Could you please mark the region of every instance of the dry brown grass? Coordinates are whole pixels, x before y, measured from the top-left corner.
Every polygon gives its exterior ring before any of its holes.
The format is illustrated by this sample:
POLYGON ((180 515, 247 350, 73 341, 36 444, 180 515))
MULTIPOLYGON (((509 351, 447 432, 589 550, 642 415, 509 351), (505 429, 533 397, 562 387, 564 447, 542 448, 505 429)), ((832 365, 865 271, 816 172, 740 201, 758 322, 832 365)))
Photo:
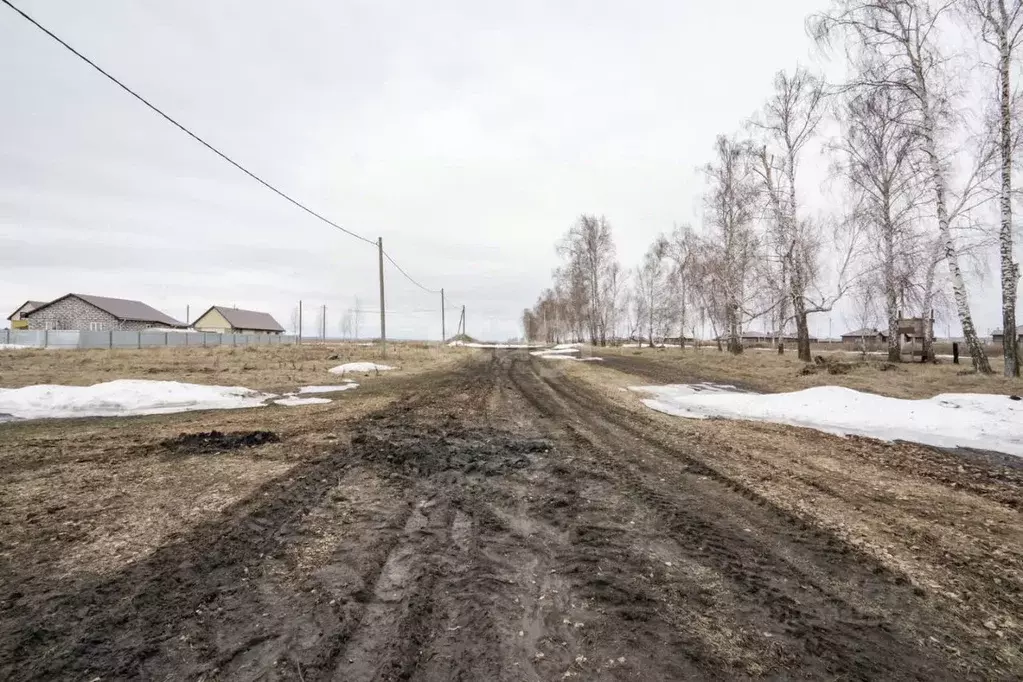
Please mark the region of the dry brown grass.
MULTIPOLYGON (((853 364, 847 374, 831 374, 824 369, 808 375, 801 374, 807 363, 800 362, 793 351, 780 356, 774 351, 751 350, 737 357, 705 346, 699 350, 671 348, 662 349, 608 348, 593 349, 593 355, 640 356, 645 360, 666 366, 683 366, 691 373, 711 381, 742 383, 766 392, 793 391, 823 385, 836 385, 901 398, 927 398, 942 393, 968 392, 1023 395, 1023 380, 1005 378, 999 375, 985 376, 972 373, 969 364, 953 365, 949 360, 938 364, 904 363, 894 366, 889 365, 881 358, 869 357, 864 361, 858 353, 830 353, 827 358, 853 364)), ((992 359, 997 373, 1001 370, 1001 362, 992 359)))
POLYGON ((379 348, 348 344, 313 344, 274 346, 92 350, 0 350, 0 387, 13 388, 37 384, 87 385, 119 379, 142 379, 169 380, 203 384, 238 386, 276 392, 293 389, 299 385, 340 383, 340 378, 326 372, 332 367, 350 361, 372 361, 396 367, 394 374, 404 374, 442 365, 464 354, 444 346, 406 342, 389 344, 386 359, 379 348))

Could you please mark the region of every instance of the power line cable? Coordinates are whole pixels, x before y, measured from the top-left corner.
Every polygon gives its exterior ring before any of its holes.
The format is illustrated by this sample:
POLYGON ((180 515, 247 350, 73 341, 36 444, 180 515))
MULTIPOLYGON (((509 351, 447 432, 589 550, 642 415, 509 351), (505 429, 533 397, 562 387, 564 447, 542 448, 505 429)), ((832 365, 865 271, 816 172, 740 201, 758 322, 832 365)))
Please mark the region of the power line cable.
POLYGON ((0 0, 37 28, 49 36, 118 86, 141 102, 150 109, 232 165, 265 187, 304 211, 331 226, 366 243, 376 246, 377 243, 335 223, 286 194, 241 165, 164 112, 85 56, 13 4, 8 0, 0 0))
POLYGON ((426 287, 413 278, 385 251, 384 252, 384 256, 403 276, 416 286, 428 293, 435 294, 441 294, 440 290, 433 290, 426 287))

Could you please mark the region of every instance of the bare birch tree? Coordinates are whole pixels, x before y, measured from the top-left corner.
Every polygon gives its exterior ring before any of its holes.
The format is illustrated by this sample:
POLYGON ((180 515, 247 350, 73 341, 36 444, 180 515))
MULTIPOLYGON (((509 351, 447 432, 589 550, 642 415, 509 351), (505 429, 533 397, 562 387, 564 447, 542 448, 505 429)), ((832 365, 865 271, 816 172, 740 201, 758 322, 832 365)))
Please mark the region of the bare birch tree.
POLYGON ((743 322, 750 314, 752 297, 755 293, 752 280, 756 272, 759 244, 754 226, 757 197, 757 185, 748 145, 720 135, 715 144, 716 160, 705 167, 710 192, 706 195, 708 238, 705 242, 705 269, 711 280, 706 283, 720 293, 729 353, 738 354, 743 352, 741 336, 743 322))
POLYGON ((691 324, 697 317, 688 315, 694 288, 694 264, 697 239, 692 227, 688 225, 675 226, 668 244, 667 253, 672 262, 671 276, 672 306, 676 324, 679 331, 679 346, 685 348, 685 336, 688 322, 694 339, 695 331, 691 324))
MULTIPOLYGON (((856 198, 857 208, 871 238, 865 258, 867 262, 866 279, 873 280, 879 271, 887 324, 887 349, 889 362, 901 361, 899 337, 900 293, 910 275, 905 269, 908 254, 916 248, 919 236, 914 229, 918 217, 917 210, 922 198, 920 190, 920 172, 914 162, 915 128, 902 123, 907 115, 905 101, 884 88, 850 93, 844 104, 842 138, 831 147, 841 155, 836 166, 856 198)), ((862 295, 873 290, 859 286, 858 294, 862 295)))
POLYGON ((669 297, 669 270, 666 263, 668 252, 668 240, 659 234, 644 256, 641 265, 636 268, 636 293, 642 297, 642 310, 647 342, 652 349, 655 345, 655 336, 663 330, 669 297))
POLYGON ((616 251, 610 225, 604 216, 582 215, 557 246, 559 254, 567 260, 567 269, 574 288, 581 289, 584 299, 581 315, 593 344, 606 345, 610 320, 616 301, 610 300, 611 282, 619 276, 620 267, 617 262, 616 251))
POLYGON ((996 77, 998 110, 997 119, 997 134, 1000 165, 999 181, 999 211, 1000 215, 999 242, 1003 339, 1004 376, 1020 376, 1020 362, 1015 313, 1019 275, 1019 266, 1014 260, 1012 209, 1015 122, 1013 114, 1014 91, 1011 79, 1014 58, 1023 34, 1023 0, 968 0, 965 4, 965 11, 976 20, 981 40, 988 45, 996 56, 996 77))
POLYGON ((811 303, 806 296, 817 270, 814 234, 810 233, 812 223, 800 219, 797 186, 797 173, 801 155, 806 145, 814 136, 825 112, 824 85, 820 78, 799 67, 792 75, 782 72, 776 73, 773 93, 764 106, 763 112, 752 120, 753 126, 763 132, 767 143, 759 151, 758 171, 762 180, 774 225, 772 242, 781 264, 781 283, 784 294, 779 304, 782 308, 780 320, 786 320, 784 295, 790 299, 797 332, 799 358, 807 362, 811 359, 807 316, 811 313, 829 311, 832 305, 811 303))
POLYGON ((362 312, 361 301, 357 295, 354 299, 354 307, 352 310, 352 327, 353 339, 360 339, 360 329, 362 312))
POLYGON ((939 232, 943 244, 959 320, 975 368, 981 373, 991 373, 990 364, 973 322, 967 287, 960 263, 959 250, 953 235, 950 216, 948 171, 940 149, 943 121, 948 119, 949 105, 942 72, 947 60, 937 45, 941 24, 956 3, 949 0, 939 3, 926 0, 834 0, 832 12, 813 16, 809 23, 810 31, 819 44, 826 45, 838 33, 848 40, 847 47, 855 55, 854 66, 866 61, 873 66, 854 77, 851 87, 888 89, 897 96, 905 98, 913 111, 910 120, 916 127, 929 172, 939 232))

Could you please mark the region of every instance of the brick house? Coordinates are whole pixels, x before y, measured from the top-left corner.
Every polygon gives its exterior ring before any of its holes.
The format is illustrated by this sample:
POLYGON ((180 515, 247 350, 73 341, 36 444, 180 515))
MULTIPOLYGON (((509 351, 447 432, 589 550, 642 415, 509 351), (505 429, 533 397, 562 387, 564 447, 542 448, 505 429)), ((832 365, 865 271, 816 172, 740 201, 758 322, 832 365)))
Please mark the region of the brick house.
POLYGON ((29 328, 28 313, 47 304, 43 301, 26 301, 26 302, 18 308, 7 318, 10 322, 11 329, 18 330, 24 330, 29 328))
POLYGON ((193 322, 192 327, 198 331, 220 333, 261 334, 281 334, 286 330, 268 313, 238 309, 221 306, 213 306, 193 322))
POLYGON ((32 310, 26 314, 30 330, 69 330, 92 331, 120 330, 137 331, 153 327, 187 328, 187 325, 139 301, 77 294, 69 294, 32 310))

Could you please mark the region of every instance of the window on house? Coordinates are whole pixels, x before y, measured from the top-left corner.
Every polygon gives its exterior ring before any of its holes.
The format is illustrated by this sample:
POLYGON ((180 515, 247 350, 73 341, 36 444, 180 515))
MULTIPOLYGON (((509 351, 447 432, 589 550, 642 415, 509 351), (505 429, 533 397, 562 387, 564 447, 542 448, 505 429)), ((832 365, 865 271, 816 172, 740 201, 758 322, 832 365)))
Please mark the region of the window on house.
POLYGON ((91 331, 106 331, 106 324, 101 322, 90 322, 89 327, 91 331))

